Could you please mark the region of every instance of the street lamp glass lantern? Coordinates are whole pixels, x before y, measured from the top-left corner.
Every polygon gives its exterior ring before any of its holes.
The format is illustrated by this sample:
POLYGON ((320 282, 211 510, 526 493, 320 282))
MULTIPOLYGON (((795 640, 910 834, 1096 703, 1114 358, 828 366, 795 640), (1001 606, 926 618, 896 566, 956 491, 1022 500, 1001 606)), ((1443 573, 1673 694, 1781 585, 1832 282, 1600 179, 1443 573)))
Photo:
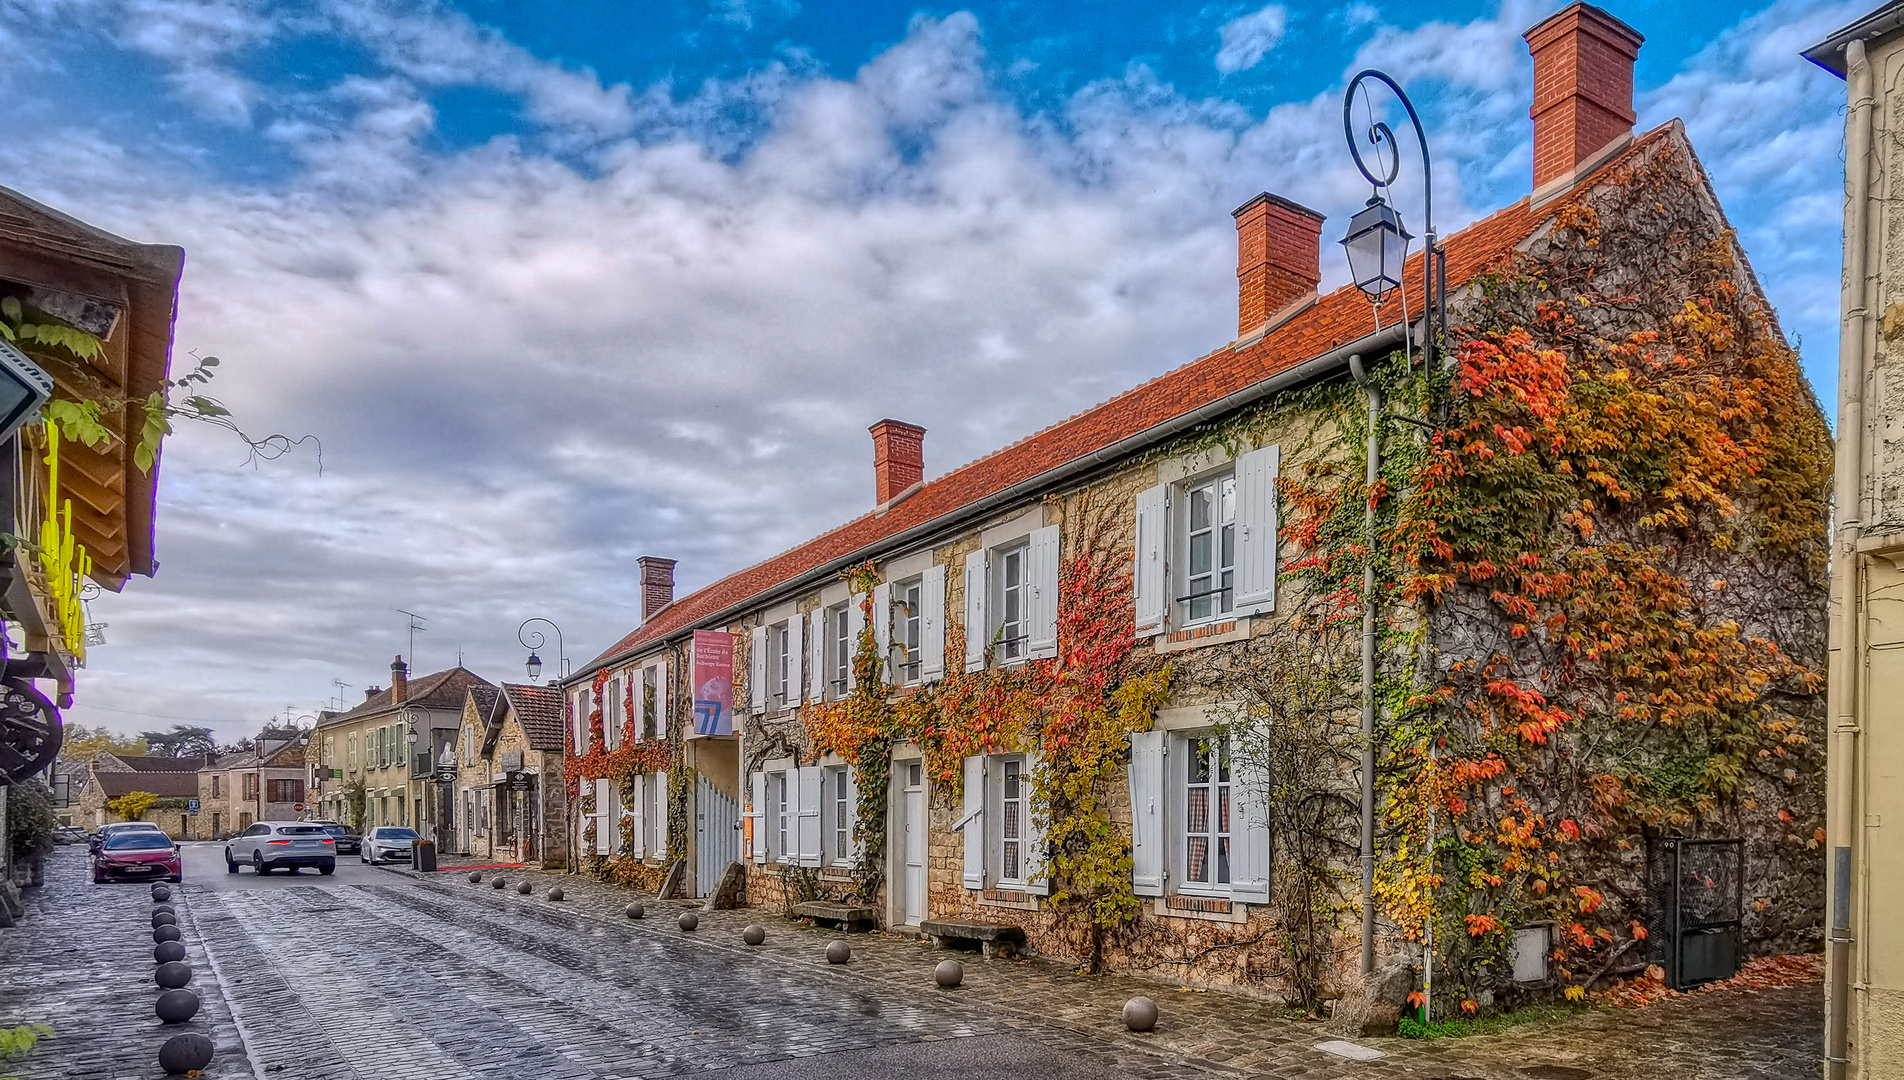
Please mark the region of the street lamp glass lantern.
POLYGON ((1413 239, 1392 207, 1379 197, 1372 197, 1364 208, 1351 219, 1347 235, 1340 241, 1347 254, 1354 283, 1372 299, 1379 301, 1388 291, 1401 285, 1402 271, 1409 243, 1413 239))
POLYGON ((533 682, 538 681, 543 665, 538 655, 532 650, 526 661, 526 669, 528 678, 533 682))

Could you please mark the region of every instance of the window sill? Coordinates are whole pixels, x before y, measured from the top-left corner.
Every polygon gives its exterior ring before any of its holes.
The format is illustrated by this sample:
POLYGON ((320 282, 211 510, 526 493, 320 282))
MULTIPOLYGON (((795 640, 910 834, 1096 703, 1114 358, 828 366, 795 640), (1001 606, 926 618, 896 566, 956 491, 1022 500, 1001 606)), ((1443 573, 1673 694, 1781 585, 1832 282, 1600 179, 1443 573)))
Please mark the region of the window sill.
POLYGON ((978 894, 976 901, 979 906, 1013 910, 1034 911, 1038 909, 1038 898, 1020 888, 998 886, 987 888, 978 894))
POLYGON ((1222 896, 1186 894, 1177 893, 1153 899, 1149 902, 1150 914, 1160 917, 1189 919, 1237 925, 1248 922, 1248 905, 1222 896))
POLYGON ((1247 640, 1251 631, 1251 619, 1247 615, 1231 620, 1205 623, 1192 627, 1177 630, 1155 637, 1155 652, 1162 655, 1186 651, 1207 646, 1247 640))

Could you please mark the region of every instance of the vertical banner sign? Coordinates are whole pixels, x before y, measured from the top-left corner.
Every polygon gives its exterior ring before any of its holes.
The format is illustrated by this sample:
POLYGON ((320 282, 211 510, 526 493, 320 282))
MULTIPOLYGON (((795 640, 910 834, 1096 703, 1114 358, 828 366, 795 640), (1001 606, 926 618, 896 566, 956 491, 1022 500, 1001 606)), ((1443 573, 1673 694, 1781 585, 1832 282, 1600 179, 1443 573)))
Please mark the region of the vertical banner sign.
POLYGON ((692 688, 694 717, 694 735, 699 736, 733 736, 733 685, 732 681, 734 636, 728 632, 696 630, 693 636, 692 688))

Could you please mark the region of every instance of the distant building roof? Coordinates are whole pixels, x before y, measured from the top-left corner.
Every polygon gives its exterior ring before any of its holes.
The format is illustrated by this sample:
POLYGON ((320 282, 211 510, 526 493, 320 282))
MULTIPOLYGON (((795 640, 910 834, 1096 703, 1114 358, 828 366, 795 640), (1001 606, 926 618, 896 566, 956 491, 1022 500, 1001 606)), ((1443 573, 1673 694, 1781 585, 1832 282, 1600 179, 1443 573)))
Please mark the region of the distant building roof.
POLYGON ((154 755, 117 757, 121 761, 135 772, 147 774, 158 773, 196 773, 209 759, 206 755, 170 756, 154 755))
POLYGON ((556 687, 505 683, 502 688, 503 695, 508 701, 532 748, 536 750, 560 752, 566 749, 566 741, 563 726, 563 698, 560 690, 556 687))
POLYGON ((438 709, 460 710, 464 704, 468 690, 472 686, 494 687, 486 680, 461 666, 408 680, 407 698, 401 703, 392 702, 390 689, 382 689, 351 710, 324 720, 319 727, 328 727, 388 712, 404 705, 438 709))
POLYGON ((494 709, 499 693, 496 687, 486 684, 476 686, 471 686, 468 690, 469 697, 474 703, 477 715, 486 723, 494 709))
POLYGON ((114 772, 100 771, 93 774, 108 799, 117 798, 135 791, 142 791, 161 797, 195 797, 198 792, 196 772, 114 772))

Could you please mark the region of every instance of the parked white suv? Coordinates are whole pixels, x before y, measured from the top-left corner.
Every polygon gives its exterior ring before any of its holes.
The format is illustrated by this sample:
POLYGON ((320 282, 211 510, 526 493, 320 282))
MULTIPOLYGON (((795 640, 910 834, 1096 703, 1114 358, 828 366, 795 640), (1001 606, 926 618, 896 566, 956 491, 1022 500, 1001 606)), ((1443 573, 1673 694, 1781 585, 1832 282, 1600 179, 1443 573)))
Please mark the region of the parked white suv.
POLYGON ((294 873, 301 867, 315 867, 323 875, 333 874, 335 867, 335 841, 324 827, 306 822, 258 822, 225 843, 225 859, 228 873, 237 874, 241 865, 250 865, 258 875, 282 868, 294 873))
POLYGON ((415 830, 405 827, 376 827, 363 838, 360 853, 360 860, 367 863, 379 863, 396 859, 410 860, 412 853, 412 845, 419 837, 415 830))

